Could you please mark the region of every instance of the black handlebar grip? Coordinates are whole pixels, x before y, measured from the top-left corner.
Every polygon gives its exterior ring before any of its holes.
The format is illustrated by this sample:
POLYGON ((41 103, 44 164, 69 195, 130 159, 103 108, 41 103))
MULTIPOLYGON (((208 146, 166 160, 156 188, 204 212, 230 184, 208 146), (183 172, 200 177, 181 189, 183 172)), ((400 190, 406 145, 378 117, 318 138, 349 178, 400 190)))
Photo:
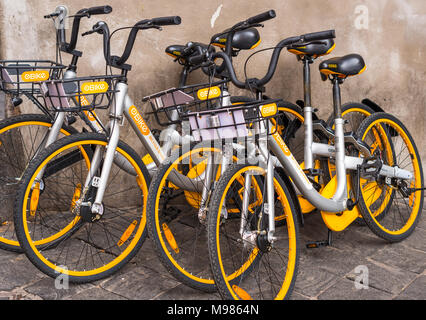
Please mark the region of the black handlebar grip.
POLYGON ((247 19, 247 23, 250 24, 258 24, 265 21, 275 18, 276 16, 275 10, 270 10, 268 11, 263 13, 247 19))
POLYGON ((113 10, 111 6, 107 5, 103 6, 94 7, 87 9, 87 13, 91 15, 97 15, 108 14, 112 12, 113 10))
POLYGON ((320 40, 331 39, 336 37, 335 30, 326 30, 328 31, 324 31, 306 34, 302 36, 305 42, 306 41, 311 41, 320 40))
POLYGON ((191 57, 188 58, 188 62, 193 65, 199 65, 205 62, 206 58, 205 54, 200 54, 202 55, 199 55, 191 57))
POLYGON ((160 17, 152 19, 151 21, 153 25, 161 26, 172 25, 180 25, 181 23, 181 18, 178 16, 171 16, 169 17, 160 17))

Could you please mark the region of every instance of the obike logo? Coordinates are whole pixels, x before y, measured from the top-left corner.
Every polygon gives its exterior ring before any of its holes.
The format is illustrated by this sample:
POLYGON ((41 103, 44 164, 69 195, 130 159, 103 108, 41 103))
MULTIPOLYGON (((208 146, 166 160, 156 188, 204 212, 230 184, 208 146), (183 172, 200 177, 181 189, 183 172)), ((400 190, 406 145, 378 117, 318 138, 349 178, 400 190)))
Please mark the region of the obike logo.
POLYGON ((134 120, 141 132, 144 136, 148 136, 150 134, 150 130, 149 128, 135 106, 131 106, 129 110, 130 115, 133 120, 134 120))
POLYGON ((292 155, 290 150, 278 132, 276 132, 273 136, 276 141, 279 145, 281 149, 284 153, 288 157, 292 155))
POLYGON ((278 132, 276 132, 273 136, 276 141, 285 155, 289 159, 291 164, 294 168, 296 170, 297 170, 304 179, 305 180, 303 180, 308 189, 312 189, 313 187, 303 170, 300 166, 297 161, 292 154, 290 150, 278 132))
POLYGON ((328 68, 331 68, 336 69, 337 67, 337 65, 335 64, 328 64, 328 68))
MULTIPOLYGON (((88 119, 92 122, 96 120, 95 115, 96 115, 94 111, 90 112, 88 111, 84 111, 84 112, 88 119)), ((83 102, 83 99, 82 100, 83 102)))
POLYGON ((274 102, 273 104, 269 104, 267 105, 261 106, 260 111, 261 111, 261 115, 266 118, 269 117, 276 115, 278 110, 277 106, 274 102))
POLYGON ((22 75, 22 81, 25 82, 33 82, 44 81, 48 80, 50 76, 48 71, 44 70, 41 70, 37 71, 32 71, 24 72, 22 75))
MULTIPOLYGON (((81 101, 81 106, 90 106, 90 103, 85 96, 82 96, 80 97, 81 101)), ((78 104, 79 98, 79 97, 76 97, 77 102, 78 104)))
POLYGON ((220 88, 216 86, 217 87, 212 87, 199 90, 197 94, 198 98, 201 100, 213 99, 221 96, 221 90, 220 88))
POLYGON ((85 83, 81 86, 81 90, 83 94, 91 94, 104 93, 108 91, 109 87, 108 83, 104 81, 100 81, 102 82, 91 82, 85 83))

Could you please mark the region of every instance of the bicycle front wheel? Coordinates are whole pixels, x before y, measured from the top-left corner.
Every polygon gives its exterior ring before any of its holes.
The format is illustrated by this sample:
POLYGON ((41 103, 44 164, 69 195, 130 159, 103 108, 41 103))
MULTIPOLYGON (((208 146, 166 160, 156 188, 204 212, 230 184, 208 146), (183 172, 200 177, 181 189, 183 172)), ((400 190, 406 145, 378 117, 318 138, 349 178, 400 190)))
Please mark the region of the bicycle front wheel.
POLYGON ((268 241, 269 230, 268 215, 264 209, 264 199, 267 198, 264 191, 256 181, 255 177, 259 176, 265 181, 266 175, 265 170, 259 167, 247 165, 232 165, 221 177, 213 193, 209 211, 208 234, 208 245, 212 270, 216 285, 223 299, 240 300, 251 300, 288 299, 292 292, 296 279, 300 248, 299 243, 298 220, 289 190, 277 173, 274 180, 276 214, 284 217, 285 223, 279 224, 275 221, 275 241, 268 241), (242 203, 234 201, 236 190, 241 190, 241 183, 245 186, 242 192, 248 192, 245 206, 248 210, 243 210, 242 203), (229 214, 234 211, 247 213, 234 215, 229 214), (246 179, 251 179, 249 188, 247 188, 246 179))
POLYGON ((18 190, 15 206, 15 228, 21 246, 30 261, 44 273, 55 278, 60 274, 68 275, 70 282, 84 283, 94 281, 110 275, 125 265, 138 251, 146 237, 145 225, 146 221, 145 211, 149 180, 147 171, 137 153, 122 141, 119 144, 115 154, 121 157, 119 165, 114 161, 106 188, 102 213, 95 216, 91 210, 97 191, 96 177, 100 177, 101 165, 99 169, 91 168, 91 153, 98 150, 103 158, 109 139, 104 135, 92 133, 75 134, 60 140, 50 146, 34 158, 26 171, 18 190))

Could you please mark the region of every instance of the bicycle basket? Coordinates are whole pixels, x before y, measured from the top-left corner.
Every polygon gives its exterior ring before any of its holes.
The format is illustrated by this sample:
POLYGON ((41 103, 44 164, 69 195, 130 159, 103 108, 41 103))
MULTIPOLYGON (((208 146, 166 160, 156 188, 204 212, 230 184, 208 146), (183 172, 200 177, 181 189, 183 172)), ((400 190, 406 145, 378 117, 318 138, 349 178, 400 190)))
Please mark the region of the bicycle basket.
POLYGON ((46 81, 39 84, 41 88, 41 99, 47 110, 55 112, 73 112, 90 111, 96 109, 108 109, 114 98, 114 94, 119 91, 115 90, 117 81, 122 80, 122 76, 112 75, 106 75, 102 76, 98 76, 82 77, 78 78, 46 81), (73 104, 69 104, 72 100, 73 104))
POLYGON ((153 111, 148 114, 154 114, 157 121, 161 126, 168 126, 172 124, 180 124, 183 120, 188 112, 199 112, 215 108, 220 108, 226 105, 230 105, 230 96, 227 90, 227 83, 230 81, 224 80, 219 82, 186 86, 181 88, 172 88, 143 98, 143 102, 149 102, 153 111))
POLYGON ((29 94, 34 95, 40 93, 40 89, 37 84, 42 81, 58 79, 62 77, 65 66, 49 60, 0 60, 0 89, 6 93, 14 95, 29 94))
POLYGON ((191 133, 195 141, 203 141, 242 138, 263 134, 266 135, 274 134, 277 130, 275 124, 278 123, 272 119, 278 117, 278 108, 277 103, 282 100, 262 100, 219 109, 215 109, 199 112, 189 112, 184 116, 189 120, 191 133), (258 126, 255 124, 263 124, 263 130, 258 126))

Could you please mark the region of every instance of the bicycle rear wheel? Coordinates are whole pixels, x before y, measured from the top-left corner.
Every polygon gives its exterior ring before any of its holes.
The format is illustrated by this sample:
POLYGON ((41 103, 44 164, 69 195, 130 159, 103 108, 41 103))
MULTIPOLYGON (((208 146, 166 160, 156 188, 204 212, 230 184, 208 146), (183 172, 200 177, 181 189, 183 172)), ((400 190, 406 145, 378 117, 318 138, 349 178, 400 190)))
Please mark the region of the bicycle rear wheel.
POLYGON ((99 176, 101 168, 96 170, 92 168, 89 175, 91 164, 89 154, 98 148, 103 156, 109 140, 105 135, 91 133, 75 134, 60 140, 50 146, 34 158, 26 171, 19 188, 15 206, 15 224, 17 236, 24 252, 33 264, 46 274, 55 278, 60 274, 68 275, 70 282, 84 283, 94 281, 108 276, 119 270, 136 254, 146 238, 146 223, 145 208, 148 190, 149 176, 140 158, 132 148, 120 141, 116 152, 122 159, 120 167, 114 162, 108 181, 103 204, 103 213, 95 216, 90 209, 96 195, 97 186, 95 177, 99 176), (124 164, 133 169, 133 173, 122 169, 124 164), (84 188, 88 176, 90 180, 88 188, 84 188), (44 171, 43 177, 39 181, 39 174, 44 171))
POLYGON ((285 223, 279 225, 275 223, 275 241, 270 242, 267 236, 269 229, 268 218, 263 209, 264 190, 252 179, 258 175, 265 178, 265 170, 254 165, 231 165, 226 172, 222 175, 213 193, 209 210, 208 233, 208 242, 211 265, 216 285, 222 298, 234 300, 288 299, 293 289, 297 275, 300 245, 299 244, 299 223, 289 190, 277 174, 274 179, 275 199, 275 205, 276 215, 285 216, 285 223), (240 188, 241 183, 245 184, 248 173, 251 179, 249 203, 253 204, 248 210, 246 218, 241 215, 229 215, 235 209, 243 213, 241 205, 233 201, 235 190, 240 188))
POLYGON ((421 161, 414 140, 404 125, 395 117, 386 113, 376 113, 363 121, 359 128, 357 135, 370 146, 371 150, 376 150, 374 156, 380 161, 396 170, 402 169, 411 173, 412 178, 408 179, 396 178, 386 178, 381 175, 362 177, 358 180, 353 176, 353 187, 359 184, 361 188, 359 204, 364 221, 376 235, 390 242, 396 242, 404 240, 413 232, 421 216, 424 198, 424 181, 421 161), (382 213, 386 207, 386 215, 382 213))
MULTIPOLYGON (((26 114, 9 118, 0 122, 0 206, 1 210, 0 215, 0 248, 6 250, 14 252, 22 252, 18 241, 16 237, 13 219, 13 207, 18 186, 25 169, 32 158, 44 147, 49 131, 52 126, 52 120, 49 116, 38 114, 26 114)), ((66 136, 77 133, 76 129, 64 125, 60 131, 59 139, 66 136)))

